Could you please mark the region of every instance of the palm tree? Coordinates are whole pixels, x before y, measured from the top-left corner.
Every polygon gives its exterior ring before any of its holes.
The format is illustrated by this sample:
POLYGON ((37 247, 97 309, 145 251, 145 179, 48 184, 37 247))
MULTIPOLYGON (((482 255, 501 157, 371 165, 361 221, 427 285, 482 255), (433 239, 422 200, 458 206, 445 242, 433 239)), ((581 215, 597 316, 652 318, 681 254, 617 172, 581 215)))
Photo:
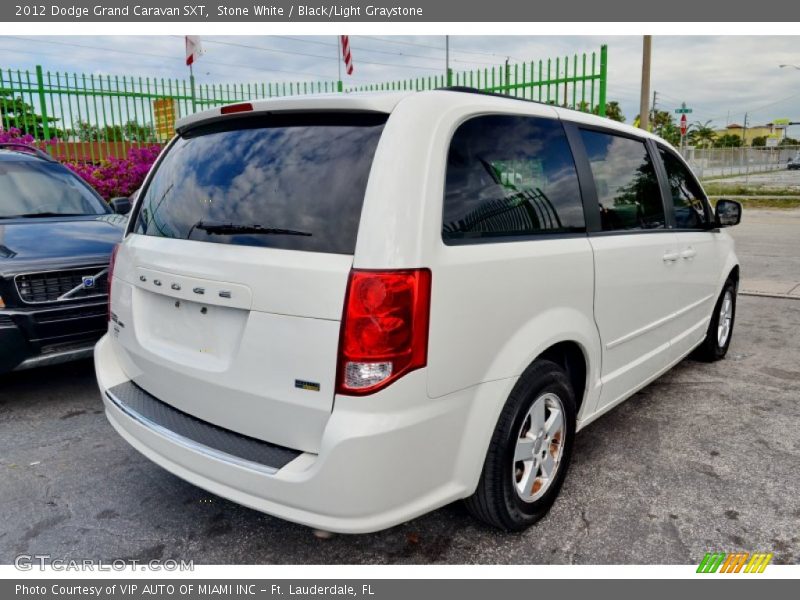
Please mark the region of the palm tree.
POLYGON ((710 119, 704 123, 698 122, 693 123, 688 134, 690 142, 698 148, 706 148, 712 146, 716 137, 716 133, 710 125, 712 121, 710 119))

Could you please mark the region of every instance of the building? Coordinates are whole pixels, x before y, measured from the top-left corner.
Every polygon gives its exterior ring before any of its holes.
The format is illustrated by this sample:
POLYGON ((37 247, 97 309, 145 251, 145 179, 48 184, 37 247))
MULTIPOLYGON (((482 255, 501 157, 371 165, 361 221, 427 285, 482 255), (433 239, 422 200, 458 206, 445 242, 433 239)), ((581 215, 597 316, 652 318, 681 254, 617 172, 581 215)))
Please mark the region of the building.
POLYGON ((719 137, 726 135, 734 135, 744 140, 743 145, 751 147, 753 139, 762 137, 779 136, 775 139, 783 139, 786 135, 786 130, 787 126, 783 124, 768 123, 764 125, 748 125, 746 132, 742 125, 733 123, 724 128, 715 131, 716 136, 719 137))

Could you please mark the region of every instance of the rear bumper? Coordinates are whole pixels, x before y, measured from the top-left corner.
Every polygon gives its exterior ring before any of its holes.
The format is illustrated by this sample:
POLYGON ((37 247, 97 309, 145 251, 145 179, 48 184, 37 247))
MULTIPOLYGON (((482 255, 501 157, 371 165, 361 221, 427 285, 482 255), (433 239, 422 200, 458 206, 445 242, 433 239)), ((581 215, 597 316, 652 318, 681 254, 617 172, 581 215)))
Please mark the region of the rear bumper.
POLYGON ((42 366, 91 357, 93 347, 106 329, 106 301, 96 303, 55 307, 43 307, 19 309, 5 309, 0 312, 0 373, 42 366))
POLYGON ((493 382, 441 398, 427 398, 425 370, 415 371, 376 395, 359 398, 339 397, 323 434, 319 454, 299 453, 281 468, 265 469, 201 447, 125 409, 112 391, 129 381, 116 359, 116 343, 106 336, 95 347, 96 371, 108 419, 126 441, 152 461, 185 480, 208 491, 254 509, 315 528, 344 533, 363 533, 388 528, 468 495, 475 489, 493 424, 480 412, 481 400, 504 392, 509 382, 493 382))

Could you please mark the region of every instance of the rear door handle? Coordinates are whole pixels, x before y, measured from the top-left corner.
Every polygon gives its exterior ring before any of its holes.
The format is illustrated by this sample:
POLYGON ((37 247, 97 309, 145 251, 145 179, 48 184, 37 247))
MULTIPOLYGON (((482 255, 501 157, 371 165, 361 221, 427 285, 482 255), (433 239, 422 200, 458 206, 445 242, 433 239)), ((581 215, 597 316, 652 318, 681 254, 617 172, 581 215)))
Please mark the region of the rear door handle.
POLYGON ((680 255, 683 259, 691 259, 695 257, 696 255, 696 251, 693 247, 688 247, 681 252, 680 255))
POLYGON ((663 261, 666 262, 674 262, 678 260, 680 256, 678 252, 668 252, 663 255, 663 261))

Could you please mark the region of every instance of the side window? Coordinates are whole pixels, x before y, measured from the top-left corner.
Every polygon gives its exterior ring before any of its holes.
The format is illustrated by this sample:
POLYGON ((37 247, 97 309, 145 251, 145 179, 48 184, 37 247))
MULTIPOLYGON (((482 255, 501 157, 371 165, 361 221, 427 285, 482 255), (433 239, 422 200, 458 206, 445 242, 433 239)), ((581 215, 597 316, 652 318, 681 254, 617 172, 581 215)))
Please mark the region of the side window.
POLYGON ((587 152, 596 186, 603 231, 628 230, 641 230, 665 228, 665 213, 655 169, 644 142, 616 135, 589 130, 581 130, 581 135, 587 152))
POLYGON ((557 120, 521 116, 491 115, 477 117, 463 123, 456 131, 451 142, 447 162, 442 235, 445 242, 452 240, 537 234, 585 232, 584 214, 575 164, 561 123, 557 120))
POLYGON ((689 229, 702 228, 708 221, 708 214, 705 207, 705 196, 699 184, 693 175, 679 159, 666 149, 659 147, 659 152, 667 174, 674 210, 676 229, 689 229))

